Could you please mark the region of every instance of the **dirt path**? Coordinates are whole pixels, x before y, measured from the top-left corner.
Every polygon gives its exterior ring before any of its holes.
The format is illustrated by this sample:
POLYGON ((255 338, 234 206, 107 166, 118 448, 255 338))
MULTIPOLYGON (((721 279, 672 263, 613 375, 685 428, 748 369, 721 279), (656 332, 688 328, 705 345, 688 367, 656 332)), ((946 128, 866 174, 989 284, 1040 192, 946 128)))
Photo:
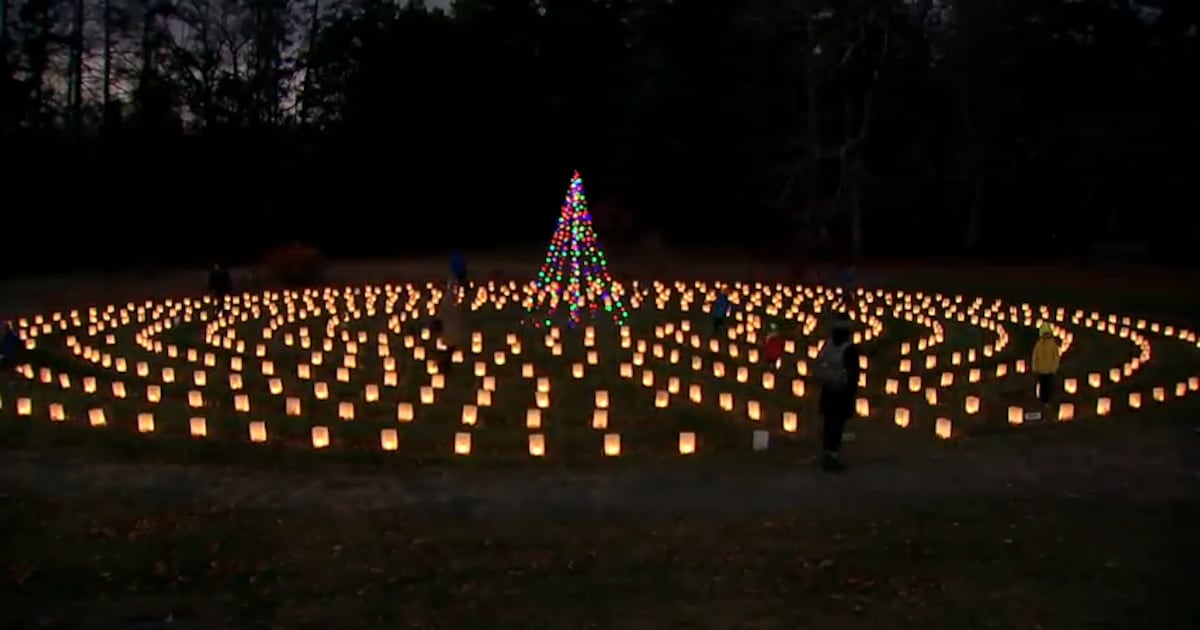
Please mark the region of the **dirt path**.
POLYGON ((159 466, 90 462, 79 465, 52 452, 0 451, 0 485, 6 492, 33 493, 64 500, 107 497, 127 503, 161 506, 211 505, 288 510, 415 511, 477 517, 513 515, 628 514, 695 514, 736 515, 788 511, 835 513, 864 505, 921 503, 938 499, 1006 495, 1050 497, 1109 495, 1146 500, 1200 497, 1200 435, 1185 427, 1165 426, 1123 441, 1106 440, 1101 444, 1044 444, 1021 450, 1010 448, 967 449, 917 461, 862 463, 843 476, 829 476, 799 462, 795 467, 756 467, 752 471, 688 469, 682 463, 651 465, 633 463, 602 473, 544 472, 528 469, 491 471, 442 469, 410 471, 397 476, 357 476, 192 466, 159 466))

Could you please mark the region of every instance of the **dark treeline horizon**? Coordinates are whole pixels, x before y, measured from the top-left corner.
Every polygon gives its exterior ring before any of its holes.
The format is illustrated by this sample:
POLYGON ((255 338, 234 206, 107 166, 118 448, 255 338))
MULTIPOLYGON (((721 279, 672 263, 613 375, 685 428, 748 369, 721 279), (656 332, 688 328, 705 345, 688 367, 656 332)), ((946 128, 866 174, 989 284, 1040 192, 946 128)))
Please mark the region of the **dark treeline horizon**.
POLYGON ((1197 3, 1177 0, 1142 3, 1099 0, 729 0, 722 2, 647 0, 458 0, 450 12, 379 0, 0 0, 3 50, 0 84, 0 150, 7 273, 253 262, 272 246, 300 240, 336 257, 423 256, 456 247, 478 251, 538 247, 550 237, 572 170, 581 170, 602 240, 619 249, 651 238, 675 247, 744 253, 779 260, 896 258, 1009 260, 1136 258, 1171 264, 1190 263, 1196 233, 1197 47, 1197 3))

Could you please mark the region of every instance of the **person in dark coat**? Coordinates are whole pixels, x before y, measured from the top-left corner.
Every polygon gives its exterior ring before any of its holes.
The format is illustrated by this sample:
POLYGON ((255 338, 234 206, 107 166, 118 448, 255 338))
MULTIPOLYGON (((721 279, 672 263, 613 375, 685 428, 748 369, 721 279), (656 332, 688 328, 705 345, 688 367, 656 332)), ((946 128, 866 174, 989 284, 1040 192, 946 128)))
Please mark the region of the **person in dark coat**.
POLYGON ((833 471, 842 469, 841 448, 846 425, 855 413, 855 404, 860 370, 858 349, 853 343, 849 319, 840 318, 835 323, 830 336, 817 359, 815 374, 820 387, 819 411, 823 420, 821 465, 824 469, 833 471))
POLYGON ((458 286, 452 283, 448 283, 439 306, 433 332, 442 340, 446 348, 439 361, 440 371, 445 372, 449 370, 454 352, 466 346, 468 336, 467 325, 463 311, 464 305, 459 303, 460 295, 458 286))
POLYGON ((713 327, 713 332, 714 336, 718 335, 724 330, 727 318, 732 314, 732 306, 728 296, 723 288, 718 293, 712 309, 713 327))
POLYGON ((843 308, 848 308, 854 303, 855 283, 855 269, 852 265, 842 269, 840 280, 840 286, 842 294, 840 300, 843 308))
POLYGON ((0 366, 6 367, 12 365, 23 346, 22 342, 11 322, 5 321, 0 324, 0 366))
POLYGON ((214 297, 220 300, 232 292, 232 279, 228 270, 218 263, 213 267, 209 274, 208 283, 208 290, 214 297))
POLYGON ((465 257, 460 250, 455 250, 451 253, 450 262, 450 267, 452 276, 459 286, 465 287, 468 280, 468 269, 465 257))
POLYGON ((216 264, 210 271, 208 281, 208 290, 214 301, 213 310, 214 308, 213 316, 218 317, 225 313, 228 307, 225 298, 232 293, 232 279, 229 271, 220 264, 216 264))

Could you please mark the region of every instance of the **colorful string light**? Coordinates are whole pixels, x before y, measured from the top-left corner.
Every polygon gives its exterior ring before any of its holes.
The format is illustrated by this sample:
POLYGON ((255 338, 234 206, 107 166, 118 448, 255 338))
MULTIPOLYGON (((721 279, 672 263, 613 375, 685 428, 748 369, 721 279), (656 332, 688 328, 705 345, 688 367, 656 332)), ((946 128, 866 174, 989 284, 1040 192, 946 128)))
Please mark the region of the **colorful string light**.
POLYGON ((544 324, 550 325, 552 316, 565 304, 568 310, 569 326, 578 325, 586 308, 593 317, 601 307, 619 324, 627 319, 628 313, 620 297, 620 288, 616 286, 607 269, 607 262, 594 230, 580 174, 575 171, 553 236, 535 283, 537 291, 534 299, 527 302, 529 310, 548 311, 544 324))

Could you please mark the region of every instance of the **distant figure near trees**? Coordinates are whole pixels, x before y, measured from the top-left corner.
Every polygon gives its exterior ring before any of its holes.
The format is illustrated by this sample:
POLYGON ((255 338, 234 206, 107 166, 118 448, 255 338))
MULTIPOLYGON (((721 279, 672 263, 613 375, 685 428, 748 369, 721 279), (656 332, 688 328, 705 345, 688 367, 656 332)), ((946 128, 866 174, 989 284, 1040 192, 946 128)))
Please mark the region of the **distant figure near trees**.
POLYGON ((22 342, 11 322, 5 321, 0 324, 0 367, 9 367, 13 362, 17 354, 22 349, 22 342))
POLYGON ((842 269, 840 277, 841 301, 842 308, 851 308, 854 299, 855 289, 855 277, 856 271, 854 266, 847 266, 842 269))
POLYGON ((464 347, 467 335, 465 317, 463 313, 463 307, 459 302, 461 288, 452 282, 445 287, 434 324, 433 331, 442 341, 446 348, 439 361, 439 367, 444 372, 449 369, 454 352, 464 347))
POLYGON ((716 336, 723 332, 727 319, 733 310, 727 294, 723 287, 719 292, 712 308, 713 326, 713 335, 716 336))
POLYGON ((211 295, 219 300, 221 300, 232 292, 232 279, 228 270, 218 263, 213 267, 209 274, 208 283, 208 290, 211 295))
POLYGON ((464 254, 459 250, 455 250, 451 253, 450 262, 450 268, 452 276, 459 286, 465 287, 468 280, 468 269, 464 254))

